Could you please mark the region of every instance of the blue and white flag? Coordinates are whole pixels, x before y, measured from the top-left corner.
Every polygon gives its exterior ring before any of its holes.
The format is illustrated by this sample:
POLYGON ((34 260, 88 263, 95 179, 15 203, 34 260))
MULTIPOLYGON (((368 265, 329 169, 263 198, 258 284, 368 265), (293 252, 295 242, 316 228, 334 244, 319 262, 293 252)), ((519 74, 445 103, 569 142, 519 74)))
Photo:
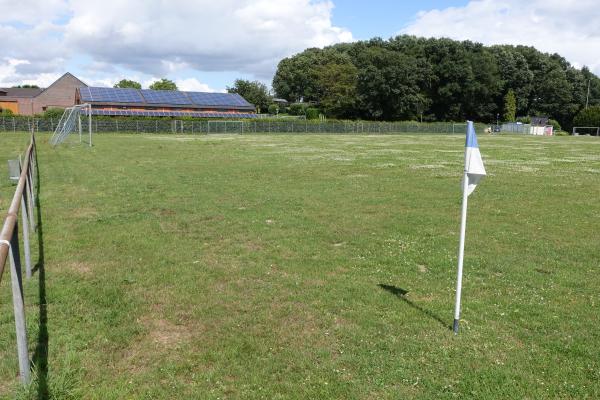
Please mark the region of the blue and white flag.
POLYGON ((467 195, 470 195, 475 189, 480 180, 486 175, 486 173, 481 156, 473 123, 472 121, 467 121, 466 147, 465 150, 465 172, 468 178, 467 195))

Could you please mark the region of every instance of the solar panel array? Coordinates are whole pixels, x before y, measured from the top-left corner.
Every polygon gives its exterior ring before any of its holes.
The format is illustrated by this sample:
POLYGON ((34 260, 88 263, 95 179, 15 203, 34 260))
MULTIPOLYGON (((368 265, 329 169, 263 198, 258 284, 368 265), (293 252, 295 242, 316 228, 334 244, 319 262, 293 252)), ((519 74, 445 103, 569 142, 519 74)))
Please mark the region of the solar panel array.
POLYGON ((123 103, 140 103, 144 102, 139 90, 130 88, 113 88, 91 87, 80 87, 81 102, 100 102, 123 103))
POLYGON ((185 92, 178 91, 164 90, 141 90, 142 95, 147 103, 156 104, 166 104, 185 105, 190 104, 190 100, 185 94, 185 92))
POLYGON ((80 87, 81 102, 100 103, 123 103, 140 105, 157 104, 179 106, 227 108, 233 108, 253 110, 253 106, 238 94, 232 93, 217 93, 191 92, 164 90, 159 90, 120 88, 80 87))
POLYGON ((119 110, 112 110, 92 109, 92 115, 107 116, 135 116, 158 117, 185 117, 208 118, 257 118, 257 115, 253 113, 239 113, 207 112, 194 112, 172 111, 165 111, 119 110))

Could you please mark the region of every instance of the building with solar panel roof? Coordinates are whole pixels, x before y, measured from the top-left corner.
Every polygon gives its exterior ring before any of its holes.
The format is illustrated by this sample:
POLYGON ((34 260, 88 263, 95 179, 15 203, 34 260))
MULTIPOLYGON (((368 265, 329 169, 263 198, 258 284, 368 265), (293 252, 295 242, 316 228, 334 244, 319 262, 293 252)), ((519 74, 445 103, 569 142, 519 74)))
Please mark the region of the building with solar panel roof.
POLYGON ((76 97, 77 104, 87 103, 91 105, 93 115, 116 116, 192 117, 209 118, 256 118, 255 107, 238 94, 230 93, 215 93, 141 89, 92 87, 85 86, 77 88, 76 97))

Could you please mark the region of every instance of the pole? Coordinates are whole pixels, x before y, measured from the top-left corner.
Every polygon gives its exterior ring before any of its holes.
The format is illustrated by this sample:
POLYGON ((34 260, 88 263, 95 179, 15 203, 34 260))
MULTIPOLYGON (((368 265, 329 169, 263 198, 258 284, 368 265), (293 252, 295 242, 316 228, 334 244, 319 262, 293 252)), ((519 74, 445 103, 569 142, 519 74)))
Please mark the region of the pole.
POLYGON ((588 82, 587 93, 586 98, 586 102, 585 109, 589 108, 588 107, 589 97, 590 87, 591 79, 589 79, 588 82))
POLYGON ((465 170, 463 178, 463 192, 461 216, 460 237, 459 242, 458 263, 457 276, 456 295, 453 328, 454 333, 457 334, 459 327, 460 312, 461 298, 462 282, 463 268, 464 250, 466 230, 467 214, 468 188, 468 176, 465 170))
POLYGON ((29 233, 28 220, 27 209, 25 203, 25 192, 22 193, 21 200, 21 212, 22 218, 23 236, 24 254, 25 258, 26 274, 27 279, 32 277, 31 258, 30 254, 29 233))
POLYGON ((89 118, 89 147, 92 147, 92 112, 91 105, 90 105, 88 110, 89 118))
POLYGON ((26 324, 21 269, 18 247, 18 226, 16 223, 11 241, 1 240, 0 243, 9 246, 9 256, 11 275, 11 281, 13 301, 13 306, 15 323, 17 347, 17 351, 19 366, 19 371, 20 379, 23 384, 28 384, 30 381, 30 366, 28 352, 26 324))
POLYGON ((78 126, 79 138, 81 144, 82 142, 82 130, 81 115, 82 114, 78 113, 78 126))

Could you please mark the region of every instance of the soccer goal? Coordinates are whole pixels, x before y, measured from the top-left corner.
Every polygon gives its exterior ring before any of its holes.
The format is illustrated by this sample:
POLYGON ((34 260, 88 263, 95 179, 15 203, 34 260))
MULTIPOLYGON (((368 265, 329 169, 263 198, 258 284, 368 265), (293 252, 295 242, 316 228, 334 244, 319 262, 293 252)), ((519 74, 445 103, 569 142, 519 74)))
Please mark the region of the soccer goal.
POLYGON ((244 125, 242 121, 208 121, 207 126, 207 134, 243 134, 244 132, 244 125))
POLYGON ((600 127, 573 127, 573 128, 572 132, 573 136, 586 135, 596 136, 600 136, 600 127))
POLYGON ((67 108, 66 108, 50 140, 50 144, 53 146, 63 143, 71 133, 77 131, 79 135, 79 143, 83 143, 83 136, 82 117, 88 117, 87 125, 88 125, 89 136, 88 143, 91 148, 92 144, 92 121, 91 104, 82 104, 67 108))

